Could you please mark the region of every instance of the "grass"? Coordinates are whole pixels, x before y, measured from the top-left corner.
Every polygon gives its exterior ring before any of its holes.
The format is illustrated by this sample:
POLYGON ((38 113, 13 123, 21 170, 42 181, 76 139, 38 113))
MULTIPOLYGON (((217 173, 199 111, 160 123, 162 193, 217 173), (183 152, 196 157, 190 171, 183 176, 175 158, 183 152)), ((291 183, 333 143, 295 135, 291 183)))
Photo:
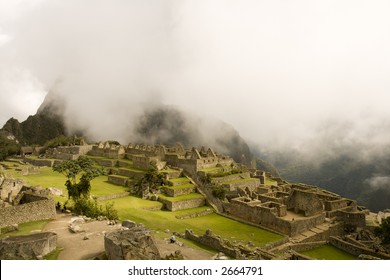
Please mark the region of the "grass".
POLYGON ((222 171, 222 170, 227 168, 231 168, 231 166, 229 165, 225 165, 227 166, 214 167, 206 168, 199 170, 204 172, 208 173, 206 172, 222 171))
POLYGON ((170 179, 169 181, 173 183, 188 183, 191 181, 186 177, 179 177, 181 178, 170 179))
POLYGON ((326 245, 321 246, 308 251, 300 252, 302 254, 314 259, 323 260, 355 260, 359 259, 357 257, 339 249, 331 245, 326 244, 326 245))
MULTIPOLYGON (((230 219, 221 216, 214 213, 206 216, 188 219, 177 219, 176 216, 180 216, 189 213, 193 213, 194 209, 190 209, 172 212, 168 211, 149 211, 144 209, 146 208, 161 205, 159 202, 144 200, 131 196, 120 198, 111 201, 115 202, 115 207, 118 211, 119 217, 122 220, 130 219, 138 223, 142 223, 156 232, 157 237, 165 237, 164 230, 168 228, 171 232, 174 231, 184 233, 185 229, 192 229, 195 234, 203 235, 207 229, 211 229, 214 233, 219 235, 223 238, 231 240, 241 240, 245 242, 251 241, 258 246, 262 246, 274 242, 283 238, 283 236, 252 226, 240 223, 230 219)), ((201 207, 196 209, 203 210, 208 208, 201 207)))
POLYGON ((200 194, 196 193, 192 193, 187 195, 182 195, 175 197, 170 197, 160 194, 159 195, 160 198, 162 199, 173 202, 189 200, 194 199, 202 198, 204 197, 200 194))
POLYGON ((50 253, 44 256, 44 260, 57 260, 60 253, 64 248, 60 247, 56 247, 56 249, 50 253))
POLYGON ((232 184, 246 182, 254 181, 258 181, 260 179, 252 178, 243 178, 245 179, 240 179, 224 182, 222 183, 225 184, 232 184))
POLYGON ((32 231, 39 231, 43 230, 43 229, 50 220, 41 220, 43 221, 38 221, 30 222, 22 224, 19 224, 18 228, 19 230, 18 231, 6 232, 7 228, 7 227, 1 229, 2 234, 0 234, 0 238, 3 238, 7 236, 15 236, 26 235, 31 234, 32 231))
POLYGON ((170 186, 169 188, 178 190, 179 189, 180 189, 194 188, 194 185, 192 184, 188 184, 190 183, 176 186, 170 186))
POLYGON ((136 172, 142 173, 146 173, 147 170, 139 169, 140 168, 128 167, 122 167, 124 168, 119 168, 119 170, 130 170, 136 172))
POLYGON ((272 185, 277 186, 277 182, 268 178, 266 178, 265 181, 265 185, 272 185))

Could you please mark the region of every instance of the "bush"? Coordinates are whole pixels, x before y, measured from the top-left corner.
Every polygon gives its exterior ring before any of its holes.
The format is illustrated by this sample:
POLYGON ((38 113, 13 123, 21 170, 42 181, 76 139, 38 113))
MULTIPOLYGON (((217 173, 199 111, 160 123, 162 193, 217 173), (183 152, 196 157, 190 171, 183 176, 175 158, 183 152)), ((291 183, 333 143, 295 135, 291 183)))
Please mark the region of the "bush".
POLYGON ((104 208, 101 204, 100 206, 95 199, 88 199, 83 197, 78 199, 74 202, 73 211, 74 213, 78 215, 84 215, 91 218, 97 218, 100 216, 105 216, 107 219, 112 220, 117 220, 118 218, 118 212, 114 207, 114 203, 107 203, 104 208))
POLYGON ((214 186, 212 192, 213 196, 217 198, 223 200, 221 199, 225 199, 227 192, 227 191, 224 187, 220 186, 214 186))

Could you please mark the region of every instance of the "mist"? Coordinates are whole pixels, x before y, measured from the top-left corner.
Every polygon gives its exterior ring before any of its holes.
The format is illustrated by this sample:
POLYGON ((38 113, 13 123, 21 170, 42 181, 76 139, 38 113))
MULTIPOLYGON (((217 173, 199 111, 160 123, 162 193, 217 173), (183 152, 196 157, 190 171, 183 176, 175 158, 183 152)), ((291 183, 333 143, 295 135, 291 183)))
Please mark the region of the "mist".
MULTIPOLYGON (((390 136, 390 111, 388 107, 390 99, 390 52, 389 1, 293 1, 173 0, 105 1, 47 0, 33 1, 23 7, 4 0, 0 11, 0 120, 4 122, 11 117, 21 117, 35 113, 47 92, 55 93, 63 102, 63 114, 69 132, 82 130, 93 139, 116 139, 122 142, 131 142, 138 129, 135 121, 151 108, 168 105, 207 119, 218 119, 230 124, 256 148, 265 151, 294 149, 310 161, 314 158, 325 160, 343 153, 353 154, 360 160, 368 160, 388 149, 390 136)), ((186 123, 194 127, 199 127, 199 118, 188 117, 186 123)), ((207 130, 207 138, 213 139, 212 130, 207 130)))

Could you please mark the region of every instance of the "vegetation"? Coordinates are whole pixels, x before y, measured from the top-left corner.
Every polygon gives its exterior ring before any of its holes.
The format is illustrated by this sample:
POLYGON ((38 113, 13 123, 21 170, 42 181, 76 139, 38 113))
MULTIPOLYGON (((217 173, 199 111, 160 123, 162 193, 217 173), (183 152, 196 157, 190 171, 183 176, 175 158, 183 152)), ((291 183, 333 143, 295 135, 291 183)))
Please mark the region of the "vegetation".
POLYGON ((331 245, 325 245, 306 251, 300 253, 314 259, 325 260, 355 260, 358 258, 354 256, 331 245))
POLYGON ((382 219, 382 222, 380 226, 375 228, 375 234, 382 239, 382 244, 390 244, 390 217, 385 218, 387 219, 382 219))
POLYGON ((94 218, 98 218, 100 216, 104 216, 110 220, 117 220, 118 218, 118 213, 116 209, 114 208, 114 204, 113 202, 107 203, 104 207, 101 205, 99 205, 96 199, 90 199, 83 197, 80 198, 74 201, 74 205, 72 208, 73 212, 78 215, 84 215, 88 217, 94 218))
POLYGON ((4 160, 9 156, 15 155, 16 154, 20 151, 20 145, 15 142, 14 140, 10 140, 4 137, 0 136, 0 161, 4 160))
POLYGON ((162 186, 166 185, 170 185, 169 181, 165 179, 165 178, 164 174, 158 173, 158 171, 152 168, 147 171, 143 177, 136 182, 135 183, 133 189, 133 194, 134 194, 141 197, 146 193, 154 193, 158 191, 161 187, 162 186))
POLYGON ((21 224, 18 225, 18 229, 19 230, 15 231, 8 232, 8 227, 1 228, 1 231, 0 238, 2 238, 6 236, 13 236, 26 235, 31 234, 32 231, 39 231, 43 230, 43 229, 50 220, 40 220, 42 221, 37 221, 29 222, 21 224))
POLYGON ((104 173, 103 169, 94 167, 94 161, 87 157, 80 157, 76 160, 72 160, 64 161, 52 167, 54 171, 64 174, 68 179, 65 184, 68 192, 68 196, 74 203, 72 209, 76 214, 85 215, 92 218, 96 218, 100 216, 105 216, 109 219, 115 220, 118 219, 118 215, 117 210, 113 208, 113 203, 103 206, 98 204, 96 200, 89 197, 91 189, 90 181, 104 173))
POLYGON ((222 200, 225 199, 227 192, 226 188, 225 188, 221 186, 217 185, 218 186, 213 186, 212 188, 212 192, 213 196, 217 198, 222 200))
POLYGON ((53 166, 53 171, 59 172, 66 176, 68 180, 66 181, 65 185, 67 189, 68 193, 68 197, 74 199, 75 201, 83 196, 84 198, 88 198, 90 193, 91 187, 90 181, 95 178, 105 173, 103 169, 94 167, 94 162, 90 158, 81 156, 76 160, 70 160, 64 161, 59 164, 53 166), (77 181, 78 176, 80 178, 78 182, 77 181))
POLYGON ((57 137, 50 140, 46 142, 43 148, 41 148, 40 153, 43 154, 48 150, 48 149, 53 148, 60 146, 77 145, 79 145, 83 142, 83 138, 75 136, 67 136, 61 135, 57 137))

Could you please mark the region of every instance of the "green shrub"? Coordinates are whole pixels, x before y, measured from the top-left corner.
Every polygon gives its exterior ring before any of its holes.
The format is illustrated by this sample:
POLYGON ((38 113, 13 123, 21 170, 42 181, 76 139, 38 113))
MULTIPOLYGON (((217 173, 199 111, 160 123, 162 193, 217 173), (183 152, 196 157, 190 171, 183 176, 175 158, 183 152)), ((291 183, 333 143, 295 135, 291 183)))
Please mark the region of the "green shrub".
POLYGON ((72 208, 73 212, 78 215, 84 215, 91 218, 97 218, 100 216, 105 216, 107 219, 112 220, 118 220, 118 211, 114 208, 114 204, 113 202, 105 204, 104 207, 101 204, 100 206, 96 200, 97 199, 90 199, 83 197, 74 201, 74 204, 72 208))
POLYGON ((217 198, 223 200, 221 199, 225 199, 227 192, 227 191, 224 187, 220 186, 215 186, 212 188, 212 192, 213 196, 217 198))

